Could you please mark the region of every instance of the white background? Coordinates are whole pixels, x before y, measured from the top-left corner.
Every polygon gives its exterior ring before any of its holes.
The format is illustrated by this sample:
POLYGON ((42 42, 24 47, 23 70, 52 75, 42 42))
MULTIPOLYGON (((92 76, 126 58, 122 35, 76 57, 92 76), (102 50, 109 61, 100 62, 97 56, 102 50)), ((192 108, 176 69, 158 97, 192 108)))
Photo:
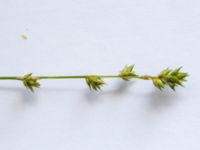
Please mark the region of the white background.
POLYGON ((154 87, 151 82, 138 80, 127 83, 117 79, 106 79, 108 85, 103 88, 101 92, 90 92, 83 80, 49 80, 41 81, 42 87, 34 93, 27 91, 19 81, 0 81, 0 150, 7 150, 83 150, 170 150, 200 150, 200 73, 199 69, 200 41, 200 0, 194 0, 77 0, 0 0, 0 75, 23 75, 32 71, 35 75, 56 75, 99 74, 116 74, 127 64, 136 64, 135 71, 140 74, 156 74, 166 67, 176 67, 183 66, 183 70, 191 74, 184 88, 178 88, 175 94, 167 87, 162 93, 154 87), (21 37, 23 33, 29 38, 26 40, 21 37))

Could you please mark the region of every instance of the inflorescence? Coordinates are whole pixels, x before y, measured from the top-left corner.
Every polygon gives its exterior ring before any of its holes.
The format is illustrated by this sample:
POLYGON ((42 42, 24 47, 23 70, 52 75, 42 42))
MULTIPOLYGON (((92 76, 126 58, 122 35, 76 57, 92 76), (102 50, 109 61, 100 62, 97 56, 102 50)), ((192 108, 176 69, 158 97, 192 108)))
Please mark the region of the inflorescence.
POLYGON ((173 90, 175 91, 176 86, 183 86, 183 84, 188 76, 188 74, 184 72, 181 72, 182 67, 181 67, 174 69, 167 68, 160 72, 157 76, 143 75, 139 75, 135 73, 134 69, 134 65, 127 65, 116 75, 91 75, 71 76, 32 76, 32 73, 27 74, 21 77, 13 76, 8 76, 0 77, 0 80, 17 80, 22 81, 23 85, 28 89, 34 92, 35 88, 39 88, 41 84, 37 81, 44 79, 70 79, 81 78, 85 79, 86 83, 88 86, 90 90, 92 90, 96 91, 100 90, 102 86, 106 84, 106 82, 102 79, 105 78, 120 78, 126 81, 129 81, 134 78, 137 79, 149 80, 152 81, 153 85, 160 90, 164 89, 167 85, 168 86, 173 90))

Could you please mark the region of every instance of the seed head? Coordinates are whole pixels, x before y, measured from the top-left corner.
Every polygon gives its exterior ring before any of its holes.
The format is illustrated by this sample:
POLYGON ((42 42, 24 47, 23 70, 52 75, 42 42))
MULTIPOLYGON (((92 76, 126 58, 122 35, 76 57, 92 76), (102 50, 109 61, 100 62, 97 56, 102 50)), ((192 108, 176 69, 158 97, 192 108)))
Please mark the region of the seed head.
POLYGON ((128 81, 133 77, 131 76, 136 76, 135 72, 133 71, 134 65, 128 65, 130 66, 127 65, 120 71, 119 76, 124 80, 128 81))
POLYGON ((186 80, 186 79, 189 75, 187 73, 183 72, 181 72, 181 68, 183 67, 178 67, 180 68, 172 69, 167 68, 162 71, 158 76, 157 78, 152 78, 153 84, 159 89, 165 88, 164 87, 164 85, 168 85, 172 90, 175 90, 175 87, 179 86, 183 86, 183 84, 186 80))
POLYGON ((97 76, 93 75, 95 76, 88 76, 85 78, 86 82, 90 89, 91 90, 95 90, 96 91, 100 90, 103 85, 106 84, 102 79, 101 77, 97 76))
POLYGON ((40 83, 38 82, 38 78, 36 77, 32 77, 32 73, 30 73, 25 75, 21 78, 19 79, 22 80, 23 84, 25 87, 33 92, 34 92, 34 88, 39 88, 40 87, 40 83))

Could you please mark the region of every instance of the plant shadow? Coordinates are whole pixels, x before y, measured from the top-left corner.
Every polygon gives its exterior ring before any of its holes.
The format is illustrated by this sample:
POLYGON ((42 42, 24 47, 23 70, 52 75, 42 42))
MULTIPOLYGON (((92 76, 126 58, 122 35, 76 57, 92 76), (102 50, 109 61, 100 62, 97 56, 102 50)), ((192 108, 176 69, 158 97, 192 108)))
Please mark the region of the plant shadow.
POLYGON ((127 82, 118 82, 116 86, 118 88, 112 89, 114 90, 110 90, 100 91, 102 90, 95 92, 97 91, 92 91, 88 90, 84 92, 85 99, 92 102, 93 101, 95 101, 102 98, 103 97, 107 96, 115 98, 115 97, 119 97, 120 95, 124 95, 123 94, 128 92, 128 90, 133 83, 134 85, 134 81, 131 81, 127 82))
POLYGON ((156 110, 158 110, 166 108, 172 106, 179 98, 178 92, 174 92, 168 89, 165 89, 165 91, 160 91, 156 89, 151 92, 148 94, 140 94, 138 95, 132 91, 131 92, 127 89, 133 84, 134 84, 134 81, 131 82, 120 82, 116 83, 118 84, 114 90, 108 90, 96 92, 91 91, 87 89, 82 89, 62 88, 54 88, 56 87, 42 88, 38 90, 37 90, 33 93, 24 88, 18 87, 1 87, 0 85, 0 92, 6 92, 9 96, 9 94, 14 93, 18 95, 18 100, 20 96, 20 102, 24 105, 32 105, 36 104, 38 99, 38 95, 40 95, 40 93, 48 92, 50 94, 55 94, 67 92, 77 92, 77 90, 82 92, 83 94, 83 99, 91 103, 95 102, 99 100, 102 100, 105 96, 115 100, 116 99, 121 99, 124 94, 124 93, 129 94, 133 95, 140 99, 140 98, 143 99, 147 100, 147 104, 149 108, 156 110))
POLYGON ((23 103, 30 104, 32 104, 37 97, 37 94, 31 93, 33 92, 28 91, 24 88, 12 87, 0 87, 0 92, 7 93, 9 96, 12 92, 12 94, 17 94, 17 96, 19 96, 23 103))
POLYGON ((156 89, 154 90, 146 96, 148 100, 148 104, 147 106, 151 109, 155 111, 160 111, 164 109, 168 108, 172 106, 180 100, 179 93, 177 92, 175 92, 170 89, 166 88, 165 91, 160 91, 156 89))

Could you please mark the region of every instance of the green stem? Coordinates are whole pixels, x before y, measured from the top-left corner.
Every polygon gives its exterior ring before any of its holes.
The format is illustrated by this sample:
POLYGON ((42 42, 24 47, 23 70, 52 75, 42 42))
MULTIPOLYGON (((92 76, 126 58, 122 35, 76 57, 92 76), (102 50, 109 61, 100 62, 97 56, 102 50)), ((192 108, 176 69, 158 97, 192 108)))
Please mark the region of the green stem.
MULTIPOLYGON (((97 76, 103 78, 121 78, 121 76, 117 75, 77 75, 73 76, 32 76, 40 80, 43 79, 77 79, 86 78, 90 76, 97 76)), ((19 80, 23 77, 13 76, 0 76, 0 80, 19 80)), ((136 75, 132 75, 134 76, 130 76, 128 77, 134 78, 146 80, 151 80, 149 79, 153 78, 153 76, 143 75, 142 76, 136 75)))
POLYGON ((18 80, 16 76, 2 76, 1 75, 0 80, 18 80))
POLYGON ((78 75, 76 76, 36 76, 36 78, 41 79, 75 79, 86 78, 92 76, 97 76, 103 78, 122 78, 118 75, 78 75))

